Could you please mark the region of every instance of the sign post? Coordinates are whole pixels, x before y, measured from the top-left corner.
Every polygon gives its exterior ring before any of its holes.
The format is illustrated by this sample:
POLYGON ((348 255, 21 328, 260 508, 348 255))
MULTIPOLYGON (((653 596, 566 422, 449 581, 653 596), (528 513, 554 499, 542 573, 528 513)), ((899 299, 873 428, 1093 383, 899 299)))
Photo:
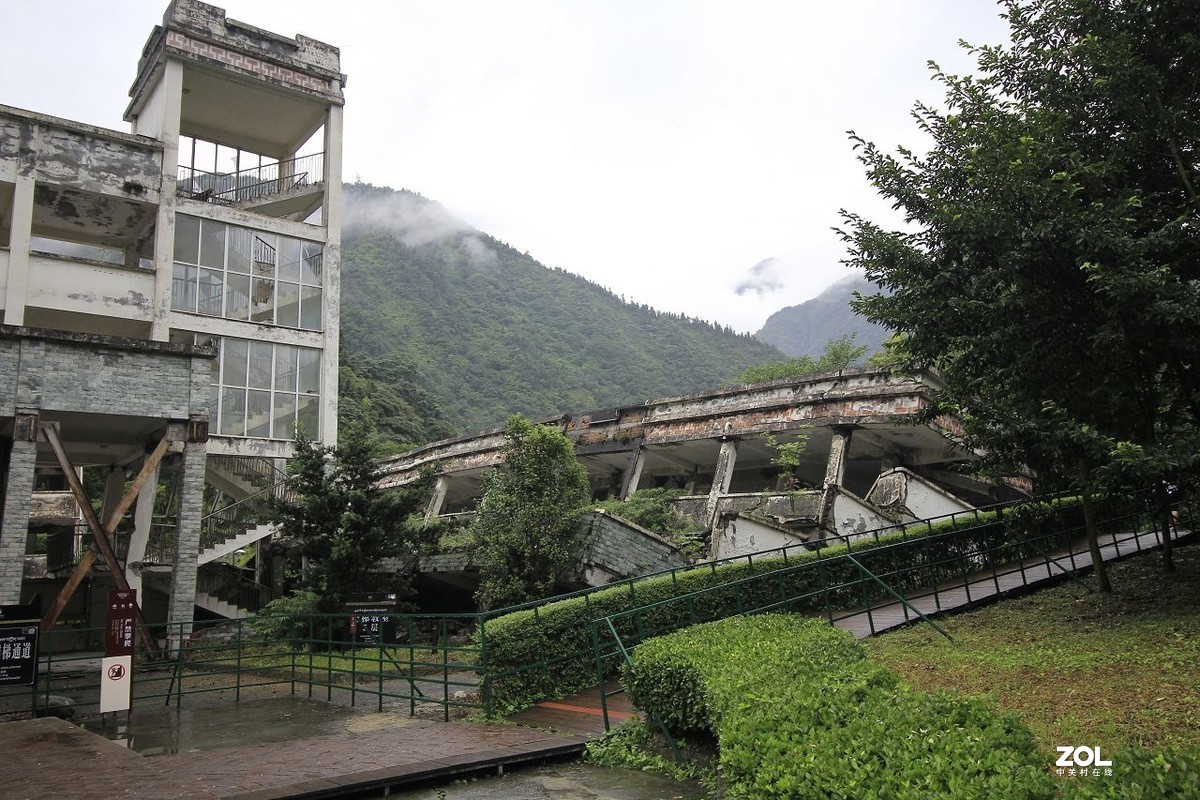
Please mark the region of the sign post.
POLYGON ((135 589, 117 589, 109 592, 106 619, 106 638, 105 657, 102 661, 100 696, 100 713, 123 711, 131 711, 133 661, 137 611, 137 598, 135 589))

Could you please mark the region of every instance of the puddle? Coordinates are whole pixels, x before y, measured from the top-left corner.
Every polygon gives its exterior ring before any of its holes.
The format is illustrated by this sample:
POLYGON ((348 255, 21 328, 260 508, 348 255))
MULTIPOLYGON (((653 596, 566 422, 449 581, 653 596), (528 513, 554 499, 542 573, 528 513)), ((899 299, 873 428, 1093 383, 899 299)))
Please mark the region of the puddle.
MULTIPOLYGON (((384 724, 383 720, 369 723, 367 716, 345 707, 289 695, 284 697, 224 704, 214 707, 189 709, 137 710, 129 721, 123 713, 81 720, 81 726, 146 756, 193 752, 284 741, 344 731, 348 724, 384 724)), ((385 717, 394 725, 394 715, 371 715, 385 717)))

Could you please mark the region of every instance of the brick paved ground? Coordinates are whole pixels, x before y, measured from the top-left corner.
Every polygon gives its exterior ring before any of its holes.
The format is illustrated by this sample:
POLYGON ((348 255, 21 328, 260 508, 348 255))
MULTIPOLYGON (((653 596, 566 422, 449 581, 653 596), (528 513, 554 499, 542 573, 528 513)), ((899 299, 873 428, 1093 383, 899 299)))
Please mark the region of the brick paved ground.
POLYGON ((579 752, 588 736, 549 733, 522 726, 427 721, 396 713, 359 714, 344 732, 285 742, 147 758, 62 720, 51 718, 11 722, 0 725, 0 796, 9 800, 109 800, 117 798, 265 800, 269 798, 334 796, 343 788, 395 785, 408 780, 579 752))

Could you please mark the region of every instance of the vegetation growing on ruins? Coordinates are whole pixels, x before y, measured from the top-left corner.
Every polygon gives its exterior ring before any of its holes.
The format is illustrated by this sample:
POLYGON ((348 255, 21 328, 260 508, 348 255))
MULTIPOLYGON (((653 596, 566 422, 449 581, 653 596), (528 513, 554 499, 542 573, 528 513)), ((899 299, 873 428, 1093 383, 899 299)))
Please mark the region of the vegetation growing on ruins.
POLYGON ((833 372, 853 366, 859 363, 869 350, 869 346, 854 344, 855 334, 848 334, 840 338, 828 341, 820 357, 816 359, 806 355, 763 364, 745 369, 739 377, 739 381, 746 383, 756 383, 786 378, 801 377, 826 372, 833 372))
POLYGON ((482 499, 467 532, 476 544, 473 557, 480 570, 480 585, 475 597, 481 609, 498 608, 552 595, 576 566, 578 539, 572 535, 591 496, 586 472, 575 458, 571 441, 558 429, 533 423, 518 415, 510 418, 504 429, 503 461, 485 476, 482 499))
POLYGON ((688 552, 695 552, 700 548, 697 536, 705 530, 701 524, 676 512, 671 503, 684 495, 684 490, 663 488, 649 488, 636 491, 625 500, 611 499, 596 503, 593 508, 611 513, 659 535, 688 552))

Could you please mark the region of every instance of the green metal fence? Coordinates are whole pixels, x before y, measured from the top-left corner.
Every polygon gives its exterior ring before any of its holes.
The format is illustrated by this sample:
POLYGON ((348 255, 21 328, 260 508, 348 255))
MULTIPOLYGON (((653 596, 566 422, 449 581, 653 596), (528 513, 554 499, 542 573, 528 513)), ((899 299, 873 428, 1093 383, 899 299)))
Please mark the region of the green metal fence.
MULTIPOLYGON (((242 699, 286 687, 290 693, 353 705, 397 708, 443 718, 500 709, 493 694, 509 680, 532 681, 549 692, 559 688, 552 676, 565 665, 579 663, 603 685, 636 642, 693 624, 737 614, 783 609, 824 616, 831 622, 864 611, 874 631, 873 611, 901 597, 906 615, 921 616, 912 605, 918 598, 932 598, 934 610, 941 610, 941 595, 960 586, 968 592, 985 575, 1000 589, 1002 576, 1019 575, 1023 586, 1035 563, 1066 574, 1077 573, 1083 522, 1077 506, 1057 502, 1000 507, 866 533, 835 553, 796 546, 674 569, 536 603, 477 614, 387 614, 393 626, 383 641, 355 641, 348 614, 265 617, 190 626, 149 626, 156 653, 139 646, 134 663, 135 707, 242 699), (532 620, 537 652, 517 663, 499 657, 494 638, 521 611, 532 620), (561 620, 547 604, 575 599, 581 613, 561 620), (613 596, 622 597, 620 610, 613 612, 613 596), (694 588, 699 576, 713 585, 694 588)), ((98 711, 102 630, 59 625, 42 637, 40 674, 36 687, 6 687, 0 691, 0 713, 49 712, 64 698, 83 714, 98 711)), ((1102 531, 1128 552, 1156 533, 1157 519, 1142 496, 1103 500, 1097 514, 1102 531)))

